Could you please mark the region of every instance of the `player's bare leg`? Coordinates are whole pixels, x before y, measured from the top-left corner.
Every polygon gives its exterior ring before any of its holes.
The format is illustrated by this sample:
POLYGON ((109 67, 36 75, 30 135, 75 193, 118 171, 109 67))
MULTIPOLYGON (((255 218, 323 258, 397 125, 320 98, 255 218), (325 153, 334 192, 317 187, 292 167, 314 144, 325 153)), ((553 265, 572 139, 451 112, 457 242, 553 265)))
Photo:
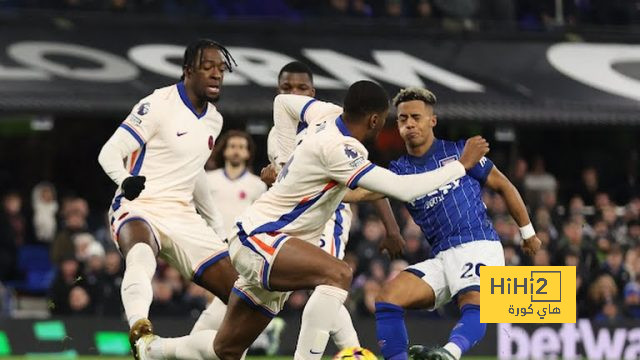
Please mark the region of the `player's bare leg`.
POLYGON ((252 307, 247 303, 238 297, 235 293, 231 293, 225 317, 213 343, 213 347, 215 354, 219 359, 228 360, 237 360, 241 359, 244 353, 264 330, 270 322, 272 318, 252 307))
POLYGON ((381 351, 385 358, 394 360, 407 359, 408 336, 404 322, 404 313, 405 309, 411 309, 432 308, 435 302, 435 294, 433 288, 419 277, 407 271, 403 271, 397 275, 394 279, 384 285, 380 293, 376 298, 376 328, 378 341, 381 346, 381 351))
POLYGON ((162 360, 166 359, 191 360, 209 360, 213 359, 236 360, 242 359, 244 353, 271 321, 271 317, 250 306, 233 292, 229 299, 224 319, 218 331, 209 329, 193 332, 189 335, 177 338, 167 338, 151 337, 141 339, 149 341, 138 343, 141 347, 140 352, 144 354, 145 359, 162 360))
POLYGON ((153 297, 151 282, 157 266, 156 259, 159 249, 153 233, 150 227, 146 222, 139 220, 132 220, 122 226, 118 234, 118 242, 120 250, 124 257, 126 265, 121 288, 121 295, 130 329, 129 339, 134 356, 137 360, 138 356, 135 346, 136 341, 141 337, 153 333, 153 327, 148 318, 148 313, 153 297))
POLYGON ((238 277, 238 273, 237 272, 231 263, 229 257, 224 257, 213 265, 204 270, 204 271, 198 282, 202 287, 209 291, 226 304, 234 284, 238 277))
POLYGON ((283 246, 273 264, 269 280, 270 287, 275 290, 286 291, 304 289, 315 289, 308 302, 302 317, 302 325, 298 340, 295 357, 297 359, 319 359, 324 351, 337 314, 346 299, 351 282, 352 274, 351 270, 346 263, 331 256, 319 248, 308 243, 292 237, 283 246))

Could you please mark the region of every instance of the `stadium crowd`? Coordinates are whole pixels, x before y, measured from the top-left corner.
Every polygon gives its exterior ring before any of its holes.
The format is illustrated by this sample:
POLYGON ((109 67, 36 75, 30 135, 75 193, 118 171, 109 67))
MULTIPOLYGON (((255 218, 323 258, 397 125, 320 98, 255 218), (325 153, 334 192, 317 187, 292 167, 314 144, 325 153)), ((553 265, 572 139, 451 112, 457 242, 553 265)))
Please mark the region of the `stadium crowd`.
POLYGON ((461 29, 472 30, 478 28, 478 23, 512 26, 527 30, 549 30, 561 26, 570 26, 590 24, 601 25, 631 25, 640 23, 640 1, 632 0, 564 0, 560 2, 553 0, 335 0, 313 1, 289 0, 0 0, 0 9, 39 9, 69 11, 99 11, 117 13, 146 14, 208 19, 275 17, 295 20, 315 18, 329 18, 335 20, 360 18, 413 19, 426 24, 441 25, 449 29, 461 29))
MULTIPOLYGON (((507 265, 568 265, 577 267, 578 316, 605 322, 626 318, 640 319, 640 185, 631 170, 627 179, 609 187, 601 184, 598 170, 592 167, 583 168, 579 184, 560 184, 553 175, 545 171, 543 159, 535 158, 530 165, 523 159, 518 160, 509 175, 525 199, 539 238, 543 241, 543 248, 532 260, 521 253, 518 226, 511 218, 502 197, 486 191, 484 201, 496 229, 502 240, 507 265)), ((123 272, 122 259, 114 245, 104 209, 90 209, 86 200, 76 196, 57 196, 54 184, 43 182, 35 186, 30 196, 11 191, 3 194, 0 215, 0 270, 1 316, 11 316, 16 313, 16 297, 35 296, 46 302, 50 315, 80 315, 123 316, 119 290, 123 272)), ((383 284, 408 265, 424 260, 430 255, 429 245, 419 228, 399 203, 394 203, 394 210, 406 241, 405 253, 402 258, 392 260, 377 250, 380 239, 385 236, 385 228, 369 204, 363 203, 353 207, 355 215, 345 258, 355 272, 348 306, 352 311, 367 316, 373 316, 375 296, 383 284)), ((189 316, 195 319, 210 299, 210 295, 196 285, 184 280, 176 270, 161 262, 153 282, 154 298, 150 316, 189 316)), ((307 292, 295 292, 289 299, 286 311, 301 311, 308 297, 307 292)), ((450 306, 433 313, 419 312, 420 316, 450 317, 456 315, 457 307, 450 306)))

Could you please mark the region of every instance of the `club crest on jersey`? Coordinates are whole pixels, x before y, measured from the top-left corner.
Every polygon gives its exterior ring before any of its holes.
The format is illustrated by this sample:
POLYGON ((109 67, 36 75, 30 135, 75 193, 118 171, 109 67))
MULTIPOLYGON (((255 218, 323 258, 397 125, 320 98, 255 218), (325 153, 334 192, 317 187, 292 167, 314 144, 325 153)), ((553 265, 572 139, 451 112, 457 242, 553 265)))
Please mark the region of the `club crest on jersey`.
POLYGON ((453 155, 439 160, 439 166, 443 166, 454 161, 458 160, 458 155, 453 155))
POLYGON ((359 154, 357 153, 355 149, 348 145, 344 145, 344 151, 347 157, 354 159, 356 159, 357 158, 359 154))
POLYGON ((138 107, 137 114, 141 115, 141 116, 146 114, 149 112, 150 108, 150 103, 148 102, 144 102, 146 103, 143 103, 138 107))

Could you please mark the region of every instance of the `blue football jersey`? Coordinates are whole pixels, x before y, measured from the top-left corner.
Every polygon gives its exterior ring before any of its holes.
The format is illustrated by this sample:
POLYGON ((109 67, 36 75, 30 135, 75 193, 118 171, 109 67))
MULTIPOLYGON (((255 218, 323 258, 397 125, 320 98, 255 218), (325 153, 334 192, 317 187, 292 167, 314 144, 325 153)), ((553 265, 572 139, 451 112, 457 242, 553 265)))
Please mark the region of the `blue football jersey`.
MULTIPOLYGON (((484 158, 463 177, 443 186, 439 189, 406 203, 406 206, 415 222, 420 226, 427 240, 431 244, 433 256, 439 252, 467 242, 482 240, 500 240, 486 212, 486 208, 482 200, 482 187, 494 165, 488 158, 484 158)), ((435 139, 432 146, 423 156, 419 157, 405 155, 391 163, 389 169, 399 175, 422 173, 436 169, 452 161, 458 160, 463 150, 465 144, 465 140, 457 142, 435 139)))

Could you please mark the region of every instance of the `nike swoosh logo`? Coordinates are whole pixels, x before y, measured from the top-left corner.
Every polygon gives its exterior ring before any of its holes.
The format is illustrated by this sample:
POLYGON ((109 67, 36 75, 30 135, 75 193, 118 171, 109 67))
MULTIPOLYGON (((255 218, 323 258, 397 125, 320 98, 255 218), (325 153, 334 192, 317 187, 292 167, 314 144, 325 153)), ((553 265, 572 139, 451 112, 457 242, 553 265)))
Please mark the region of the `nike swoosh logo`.
POLYGON ((321 354, 324 352, 322 351, 315 352, 312 350, 310 350, 310 353, 313 354, 321 354))
POLYGON ((186 132, 177 132, 176 136, 177 135, 179 137, 184 135, 188 133, 186 132))

